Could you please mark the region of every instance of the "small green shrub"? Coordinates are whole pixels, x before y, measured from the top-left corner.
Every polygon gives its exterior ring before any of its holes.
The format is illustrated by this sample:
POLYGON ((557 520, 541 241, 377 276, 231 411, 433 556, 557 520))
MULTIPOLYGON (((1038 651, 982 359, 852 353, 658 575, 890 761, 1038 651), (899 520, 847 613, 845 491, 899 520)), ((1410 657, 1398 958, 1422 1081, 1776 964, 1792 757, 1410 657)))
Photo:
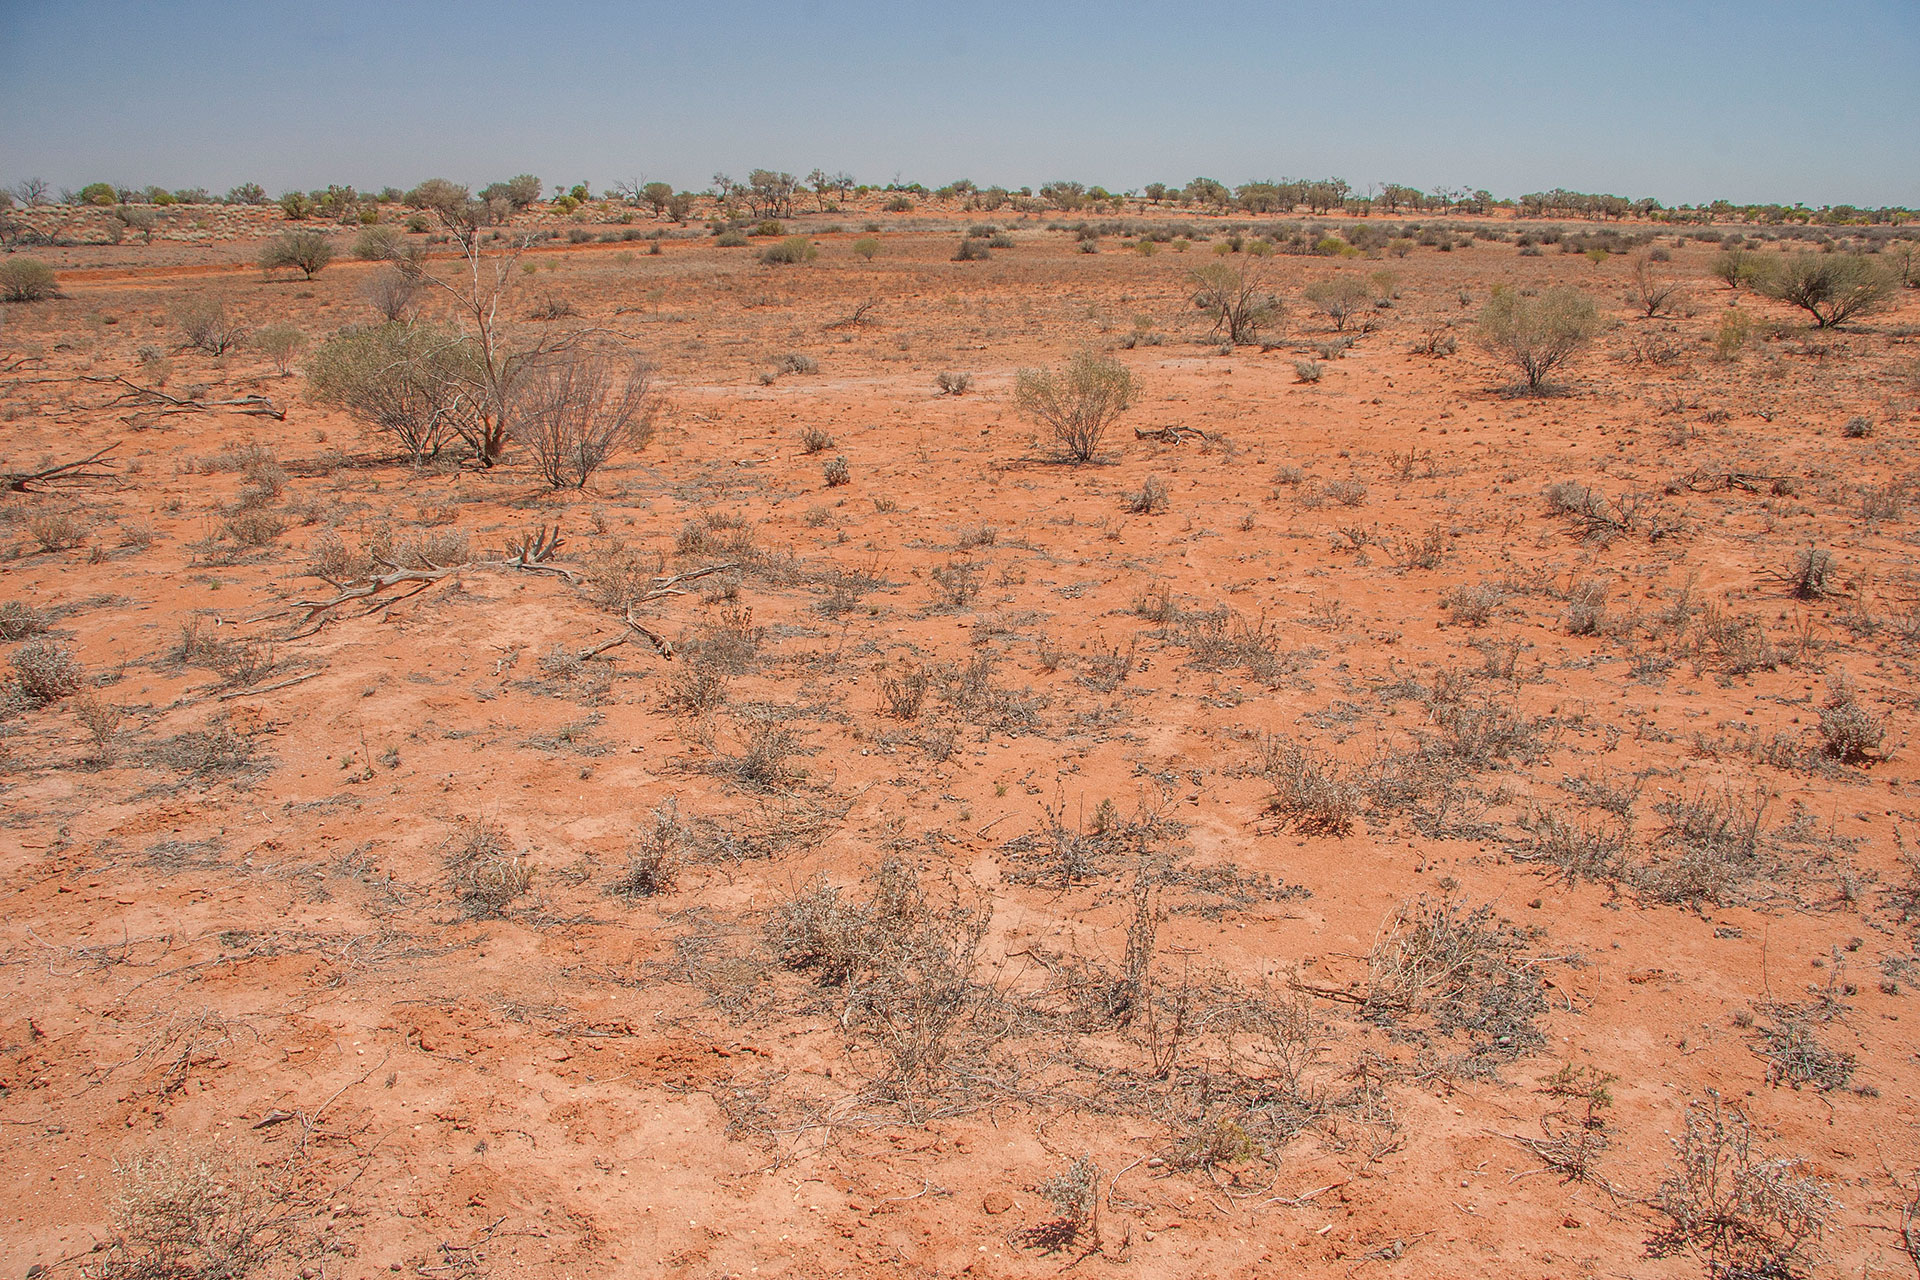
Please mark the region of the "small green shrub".
POLYGON ((796 264, 811 261, 817 257, 817 249, 807 237, 796 235, 783 238, 780 242, 763 250, 759 256, 760 262, 770 265, 796 264))
POLYGON ((1499 288, 1480 314, 1476 335, 1487 350, 1514 365, 1522 374, 1526 391, 1537 394, 1548 388, 1548 376, 1589 343, 1602 326, 1593 298, 1566 286, 1556 286, 1530 297, 1508 288, 1499 288))
POLYGON ((0 298, 8 302, 33 302, 56 296, 58 292, 57 278, 51 268, 37 258, 13 257, 0 261, 0 298))
POLYGON ((1021 413, 1052 431, 1055 442, 1067 459, 1080 464, 1094 459, 1107 429, 1130 404, 1136 391, 1132 374, 1116 360, 1083 350, 1072 357, 1064 370, 1021 369, 1015 379, 1015 404, 1021 413))
POLYGON ((300 269, 305 279, 311 279, 330 264, 334 256, 334 245, 323 233, 310 230, 296 230, 283 233, 268 241, 261 251, 259 265, 265 272, 283 268, 300 269))

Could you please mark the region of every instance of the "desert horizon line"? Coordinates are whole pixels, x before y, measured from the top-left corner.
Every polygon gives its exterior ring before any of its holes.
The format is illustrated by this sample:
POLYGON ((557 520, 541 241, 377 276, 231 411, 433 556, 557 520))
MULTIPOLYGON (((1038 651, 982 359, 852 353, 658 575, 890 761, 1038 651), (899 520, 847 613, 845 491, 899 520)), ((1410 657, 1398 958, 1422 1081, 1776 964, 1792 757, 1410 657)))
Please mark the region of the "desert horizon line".
MULTIPOLYGON (((843 170, 830 174, 816 167, 803 178, 785 171, 753 169, 744 183, 717 171, 703 187, 691 187, 640 177, 611 181, 596 191, 589 181, 549 184, 528 173, 480 187, 479 197, 509 200, 518 209, 540 204, 578 205, 611 201, 638 207, 652 202, 659 213, 670 198, 700 199, 786 214, 831 213, 848 200, 879 195, 963 201, 963 211, 993 212, 1010 207, 1021 213, 1123 212, 1126 203, 1256 215, 1285 215, 1304 210, 1314 215, 1483 214, 1500 209, 1518 216, 1616 218, 1700 211, 1751 218, 1900 224, 1916 216, 1912 206, 1778 200, 1667 202, 1653 196, 1581 191, 1559 186, 1517 195, 1496 195, 1487 188, 1372 182, 1358 188, 1342 177, 1252 179, 1231 185, 1205 175, 1177 185, 1155 181, 1118 189, 1068 178, 1014 187, 962 178, 931 187, 920 181, 859 182, 843 170), (794 207, 802 197, 813 201, 813 209, 794 207)), ((419 190, 443 184, 471 191, 474 185, 434 176, 407 188, 333 183, 308 189, 292 187, 273 197, 263 184, 246 180, 218 196, 206 187, 139 186, 98 179, 74 188, 31 175, 0 187, 0 207, 208 204, 284 205, 296 219, 301 206, 408 204, 419 190)))

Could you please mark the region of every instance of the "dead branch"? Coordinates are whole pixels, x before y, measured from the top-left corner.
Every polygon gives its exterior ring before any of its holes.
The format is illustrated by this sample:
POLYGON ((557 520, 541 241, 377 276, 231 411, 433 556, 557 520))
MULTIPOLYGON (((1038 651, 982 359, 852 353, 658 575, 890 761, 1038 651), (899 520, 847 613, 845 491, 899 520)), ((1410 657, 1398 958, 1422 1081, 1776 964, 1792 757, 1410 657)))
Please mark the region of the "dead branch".
POLYGON ((828 323, 823 327, 828 330, 858 326, 870 322, 869 314, 878 304, 879 298, 868 298, 859 303, 849 315, 828 323))
POLYGON ((310 672, 266 685, 232 691, 218 695, 218 700, 224 701, 240 697, 261 694, 293 686, 316 677, 320 672, 310 672))
POLYGON ((502 564, 506 567, 527 571, 552 573, 570 582, 578 582, 578 572, 566 566, 549 563, 550 558, 564 543, 557 523, 550 531, 544 526, 537 527, 532 535, 509 541, 507 548, 509 556, 502 564))
POLYGON ((674 655, 673 647, 667 639, 643 625, 634 616, 634 607, 659 599, 684 594, 679 584, 732 568, 733 564, 729 562, 682 573, 655 578, 646 593, 626 609, 623 621, 628 630, 579 653, 579 660, 584 661, 623 644, 636 637, 646 640, 659 655, 670 660, 674 655))
POLYGON ((118 375, 101 376, 81 375, 80 381, 103 384, 119 384, 127 389, 98 408, 102 411, 119 408, 145 409, 160 414, 195 412, 209 412, 220 409, 285 421, 286 411, 275 406, 268 398, 255 394, 226 400, 206 401, 172 396, 156 388, 143 386, 118 375))
POLYGON ((1682 482, 1690 491, 1705 492, 1736 488, 1751 492, 1772 491, 1774 486, 1787 478, 1769 474, 1735 471, 1712 471, 1700 469, 1685 477, 1682 482))
POLYGON ((2 473, 0 477, 8 491, 32 493, 34 484, 73 482, 110 478, 107 473, 88 469, 99 467, 109 467, 117 464, 102 461, 105 455, 117 448, 119 442, 115 442, 82 459, 66 462, 31 473, 2 473))
POLYGON ((301 638, 316 633, 325 623, 333 610, 343 605, 373 598, 381 592, 403 584, 416 583, 420 586, 405 596, 375 602, 362 614, 386 608, 467 566, 463 564, 422 570, 401 568, 383 561, 391 572, 372 577, 359 584, 345 588, 332 598, 320 601, 295 601, 292 608, 307 611, 296 625, 305 629, 296 631, 289 639, 301 638))
POLYGON ((1195 428, 1172 426, 1150 429, 1135 427, 1136 438, 1142 440, 1154 440, 1162 443, 1178 445, 1192 440, 1211 441, 1218 439, 1217 435, 1195 428))

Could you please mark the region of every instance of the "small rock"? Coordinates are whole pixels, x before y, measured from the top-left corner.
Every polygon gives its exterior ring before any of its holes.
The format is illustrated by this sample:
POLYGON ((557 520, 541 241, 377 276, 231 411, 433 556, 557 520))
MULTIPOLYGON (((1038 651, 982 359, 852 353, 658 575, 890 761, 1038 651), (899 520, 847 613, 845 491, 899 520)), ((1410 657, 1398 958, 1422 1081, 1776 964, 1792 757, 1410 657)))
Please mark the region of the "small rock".
POLYGON ((1014 1207, 1014 1200, 1004 1192, 988 1192, 983 1198, 982 1207, 985 1212, 990 1215, 999 1215, 1007 1212, 1014 1207))

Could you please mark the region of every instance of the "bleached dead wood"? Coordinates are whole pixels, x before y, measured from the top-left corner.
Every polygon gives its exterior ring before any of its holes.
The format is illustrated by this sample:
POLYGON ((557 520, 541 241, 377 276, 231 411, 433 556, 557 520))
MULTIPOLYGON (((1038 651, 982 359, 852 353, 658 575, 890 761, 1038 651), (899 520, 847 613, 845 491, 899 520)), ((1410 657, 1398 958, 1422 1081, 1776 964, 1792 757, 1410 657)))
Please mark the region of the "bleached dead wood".
POLYGON ((84 458, 58 464, 32 472, 22 473, 0 473, 0 480, 10 492, 32 492, 35 484, 71 483, 108 478, 109 473, 92 469, 117 465, 102 459, 119 445, 115 442, 84 458))

